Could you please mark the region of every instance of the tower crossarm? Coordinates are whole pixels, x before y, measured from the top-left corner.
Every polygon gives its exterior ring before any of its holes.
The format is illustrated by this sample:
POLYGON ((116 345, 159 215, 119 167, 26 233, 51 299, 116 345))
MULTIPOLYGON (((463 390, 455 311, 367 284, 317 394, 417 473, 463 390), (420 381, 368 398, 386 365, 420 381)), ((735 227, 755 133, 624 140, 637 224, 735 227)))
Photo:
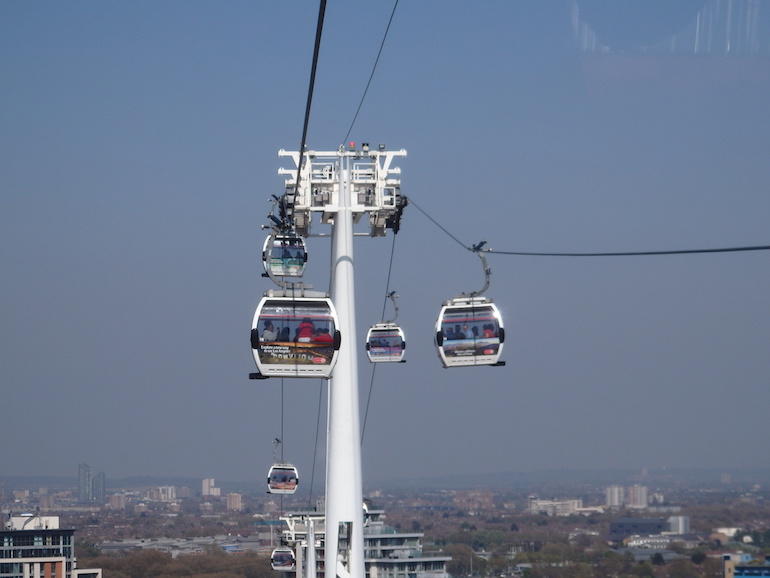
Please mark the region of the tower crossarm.
POLYGON ((300 158, 300 152, 280 150, 279 156, 293 159, 294 167, 278 169, 279 174, 286 175, 284 205, 287 209, 287 216, 293 223, 298 234, 308 237, 314 213, 324 225, 331 223, 342 202, 340 195, 342 179, 346 180, 350 198, 346 200, 353 214, 354 222, 358 223, 364 213, 368 215, 371 236, 384 236, 387 228, 398 230, 393 225, 404 206, 400 190, 400 168, 392 166, 395 158, 406 156, 406 150, 386 151, 382 145, 376 150, 370 150, 366 143, 358 150, 352 144, 349 148, 341 147, 336 151, 318 151, 306 150, 300 158), (299 186, 296 180, 299 173, 299 186))

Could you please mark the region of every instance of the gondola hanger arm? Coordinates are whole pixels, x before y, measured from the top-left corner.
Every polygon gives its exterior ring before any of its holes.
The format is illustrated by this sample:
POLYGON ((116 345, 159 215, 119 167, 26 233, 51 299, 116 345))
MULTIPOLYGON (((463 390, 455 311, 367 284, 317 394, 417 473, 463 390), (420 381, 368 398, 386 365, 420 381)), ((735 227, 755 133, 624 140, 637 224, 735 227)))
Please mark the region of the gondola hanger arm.
POLYGON ((483 240, 468 249, 479 256, 482 262, 482 265, 485 277, 485 283, 482 289, 468 294, 471 297, 481 296, 489 287, 490 283, 491 270, 487 263, 486 259, 482 250, 487 241, 483 240))
POLYGON ((398 316, 398 311, 399 309, 396 300, 398 296, 395 291, 391 291, 385 295, 390 299, 393 305, 394 309, 394 317, 389 320, 383 322, 389 324, 394 324, 398 316))

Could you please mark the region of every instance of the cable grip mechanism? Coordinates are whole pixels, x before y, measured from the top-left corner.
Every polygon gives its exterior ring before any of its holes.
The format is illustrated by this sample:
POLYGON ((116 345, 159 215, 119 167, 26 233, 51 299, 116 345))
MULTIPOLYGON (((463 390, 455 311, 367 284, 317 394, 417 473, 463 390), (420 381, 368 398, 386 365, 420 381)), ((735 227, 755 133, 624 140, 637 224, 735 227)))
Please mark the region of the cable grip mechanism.
POLYGON ((469 250, 473 252, 479 256, 482 262, 482 265, 485 277, 485 283, 482 289, 469 294, 470 297, 474 297, 482 295, 489 287, 490 283, 491 270, 487 263, 482 247, 487 243, 486 239, 469 248, 469 250))

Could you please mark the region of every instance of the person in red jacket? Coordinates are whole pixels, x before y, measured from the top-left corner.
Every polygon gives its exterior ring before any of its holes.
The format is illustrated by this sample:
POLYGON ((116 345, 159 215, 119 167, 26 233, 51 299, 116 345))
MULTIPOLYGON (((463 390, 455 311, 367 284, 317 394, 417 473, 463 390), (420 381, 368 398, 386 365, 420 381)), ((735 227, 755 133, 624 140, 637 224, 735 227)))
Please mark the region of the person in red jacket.
POLYGON ((312 341, 313 336, 315 328, 313 322, 308 318, 304 318, 298 327, 297 340, 299 342, 308 342, 312 341))

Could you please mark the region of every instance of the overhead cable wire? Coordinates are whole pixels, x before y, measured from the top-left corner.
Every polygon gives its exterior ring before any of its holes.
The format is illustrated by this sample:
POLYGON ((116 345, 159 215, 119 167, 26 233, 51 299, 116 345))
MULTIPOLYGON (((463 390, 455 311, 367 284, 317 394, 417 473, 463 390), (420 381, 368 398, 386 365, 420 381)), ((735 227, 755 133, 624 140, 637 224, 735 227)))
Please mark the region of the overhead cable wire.
MULTIPOLYGON (((378 363, 373 363, 369 389, 364 415, 361 432, 361 445, 363 445, 364 436, 370 404, 373 394, 373 388, 376 370, 378 363)), ((386 283, 386 289, 382 312, 381 319, 384 323, 385 317, 385 311, 389 295, 389 287, 392 269, 394 254, 396 234, 394 232, 393 237, 388 273, 386 283)))
MULTIPOLYGON (((342 142, 347 142, 363 105, 375 73, 398 5, 399 0, 395 0, 391 14, 387 25, 374 63, 368 80, 351 123, 345 136, 342 142)), ((377 364, 373 364, 368 397, 362 425, 361 436, 361 444, 363 444, 364 436, 370 401, 372 397, 374 380, 376 371, 377 364)), ((390 278, 392 267, 395 242, 395 234, 394 232, 391 251, 390 262, 386 284, 386 295, 383 306, 382 315, 384 321, 385 310, 387 303, 390 278)))
POLYGON ((623 252, 585 253, 546 253, 488 250, 484 252, 489 253, 507 255, 532 256, 592 257, 629 256, 673 255, 678 254, 715 253, 770 250, 770 245, 754 246, 705 249, 677 250, 653 251, 623 252))
MULTIPOLYGON (((284 464, 284 450, 283 446, 284 434, 284 404, 285 406, 284 397, 284 380, 285 379, 281 378, 281 421, 280 432, 281 438, 280 451, 280 462, 284 464)), ((283 495, 281 493, 279 503, 280 501, 280 510, 282 516, 284 512, 283 507, 283 495)))
MULTIPOLYGON (((320 0, 311 70, 307 99, 303 124, 303 128, 301 142, 299 150, 299 158, 297 164, 297 174, 295 182, 295 191, 299 190, 301 172, 306 144, 307 134, 314 90, 314 86, 319 57, 320 47, 327 0, 320 0)), ((316 439, 310 485, 310 500, 312 496, 316 459, 318 435, 318 427, 317 425, 316 435, 316 439)), ((320 417, 321 400, 319 396, 318 413, 320 417)), ((283 427, 283 406, 282 408, 282 429, 283 427)), ((292 291, 294 291, 294 284, 292 284, 292 291)))
POLYGON ((284 435, 284 417, 285 413, 284 386, 284 380, 285 379, 281 378, 281 411, 280 434, 280 438, 281 442, 280 447, 280 460, 282 464, 284 461, 284 449, 283 445, 284 435))
POLYGON ((361 430, 361 434, 360 443, 363 447, 364 435, 365 433, 370 404, 373 394, 373 388, 377 366, 377 363, 372 363, 372 370, 369 389, 363 420, 361 430))
MULTIPOLYGON (((383 300, 383 305, 381 317, 381 321, 385 323, 385 312, 387 305, 388 300, 390 297, 390 282, 391 276, 394 257, 395 247, 396 234, 394 232, 393 237, 387 278, 386 281, 386 287, 385 296, 383 300)), ((397 307, 394 300, 394 307, 398 308, 397 307)))
POLYGON ((456 237, 440 224, 432 217, 417 204, 414 201, 410 196, 409 201, 410 205, 411 204, 416 208, 440 229, 457 243, 466 249, 471 249, 463 243, 456 237))
MULTIPOLYGON (((485 253, 505 255, 524 256, 567 257, 602 257, 625 256, 649 256, 683 254, 738 252, 770 250, 770 245, 758 245, 754 246, 733 247, 721 248, 676 250, 621 252, 538 252, 506 251, 488 249, 484 250, 485 253)), ((413 205, 441 230, 456 242, 469 251, 479 251, 479 246, 466 246, 418 205, 410 197, 409 202, 413 205)))
POLYGON ((326 0, 321 0, 320 3, 311 69, 311 73, 307 98, 303 128, 301 143, 299 150, 299 160, 297 168, 297 173, 295 190, 299 189, 301 171, 304 149, 305 151, 307 133, 314 88, 315 79, 317 68, 326 6, 326 0))
POLYGON ((313 457, 312 464, 310 482, 308 502, 308 511, 312 510, 312 501, 315 469, 318 451, 318 443, 320 435, 321 409, 322 404, 324 380, 321 380, 319 391, 319 396, 317 416, 316 432, 313 457))
POLYGON ((346 143, 356 121, 365 99, 374 75, 392 22, 399 0, 396 0, 393 7, 386 29, 381 42, 379 50, 366 86, 351 124, 342 142, 346 143))

